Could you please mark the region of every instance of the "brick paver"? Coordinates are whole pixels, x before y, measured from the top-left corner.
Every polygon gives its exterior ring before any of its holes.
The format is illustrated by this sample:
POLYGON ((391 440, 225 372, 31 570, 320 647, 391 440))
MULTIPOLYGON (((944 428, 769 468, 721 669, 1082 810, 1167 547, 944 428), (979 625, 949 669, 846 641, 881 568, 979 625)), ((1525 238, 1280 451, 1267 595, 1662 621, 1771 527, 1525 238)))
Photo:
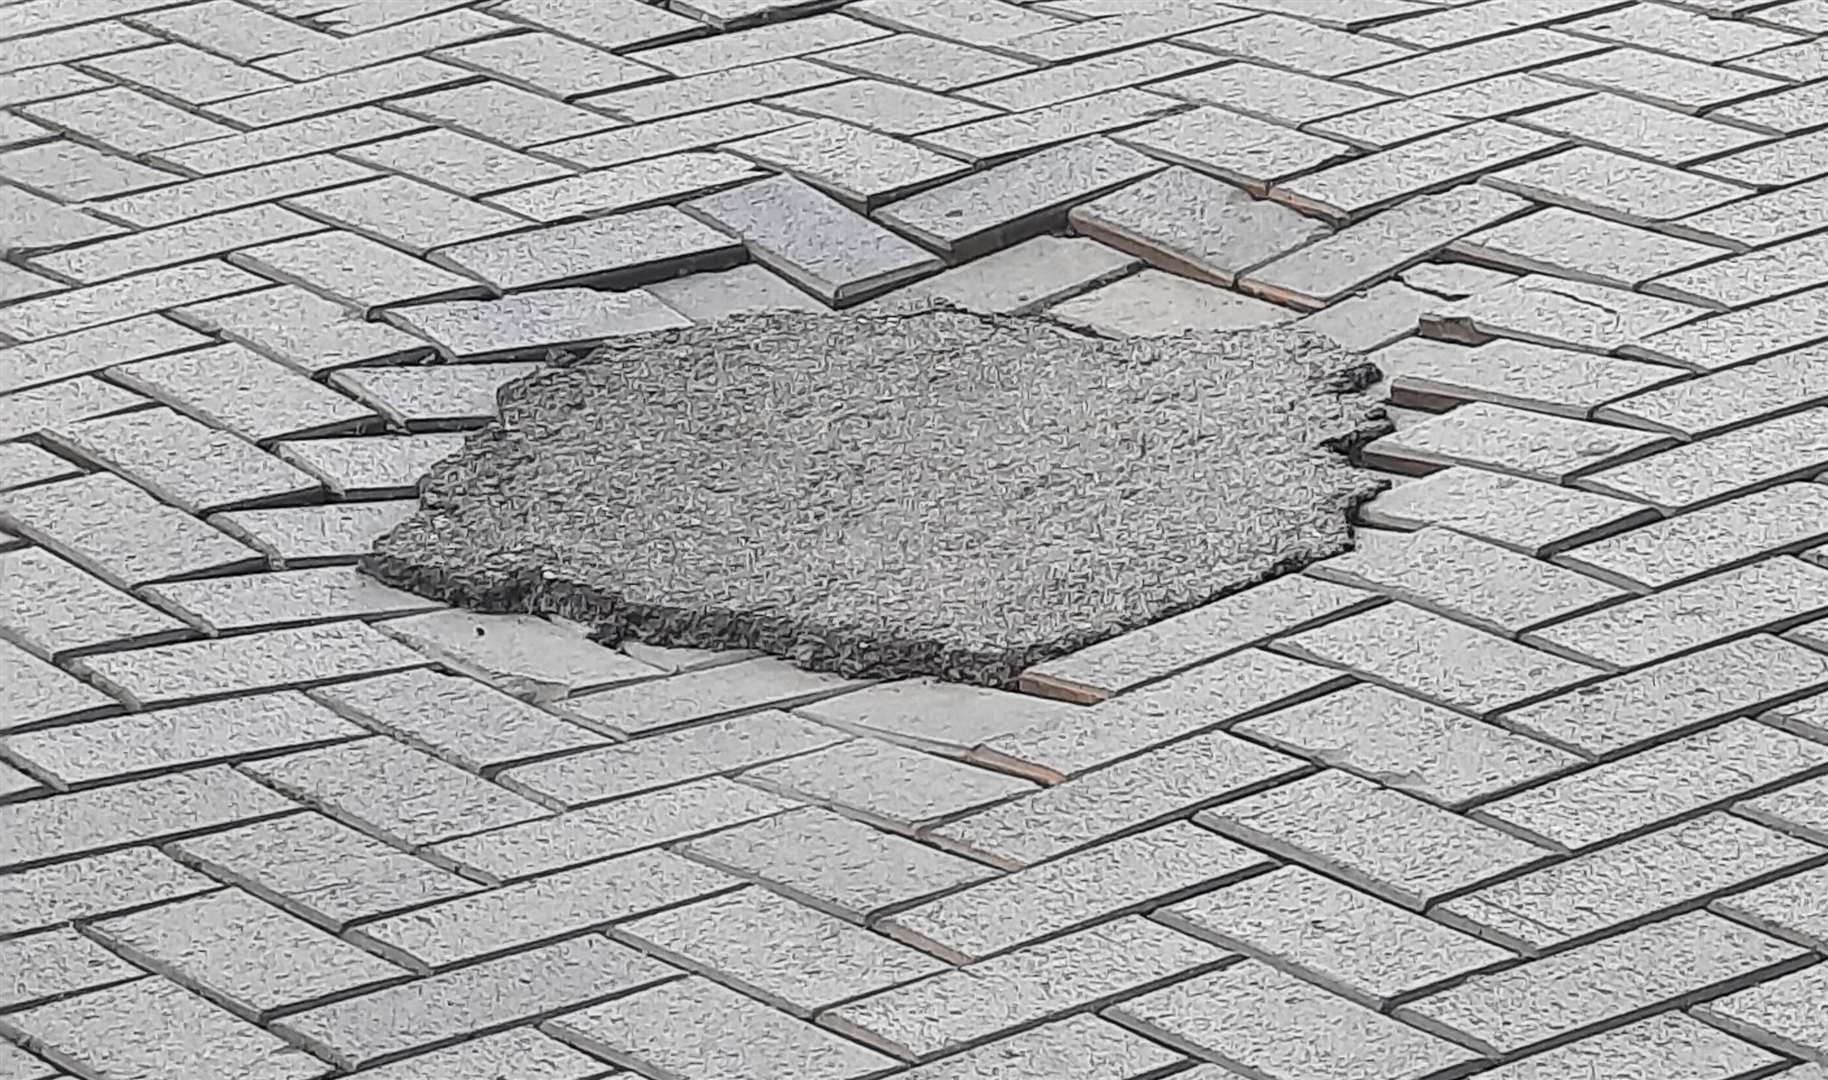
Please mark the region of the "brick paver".
POLYGON ((0 1078, 587 1080, 613 1073, 685 1080, 1347 1079, 1828 1076, 1828 657, 1828 548, 1828 3, 1791 0, 0 0, 0 1078), (499 385, 603 340, 768 307, 875 309, 924 296, 1110 336, 1297 321, 1378 362, 1396 430, 1365 453, 1397 486, 1361 510, 1359 552, 1043 665, 1009 691, 834 679, 745 653, 592 643, 557 622, 447 612, 358 576, 359 554, 408 512, 422 472, 490 419, 499 385))

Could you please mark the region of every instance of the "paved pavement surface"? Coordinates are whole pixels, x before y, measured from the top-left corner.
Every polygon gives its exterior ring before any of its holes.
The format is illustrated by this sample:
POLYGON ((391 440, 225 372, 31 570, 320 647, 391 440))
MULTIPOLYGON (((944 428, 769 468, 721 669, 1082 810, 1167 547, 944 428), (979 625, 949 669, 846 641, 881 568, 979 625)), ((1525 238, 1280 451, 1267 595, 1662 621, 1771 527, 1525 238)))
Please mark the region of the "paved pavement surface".
POLYGON ((1387 1080, 1453 1076, 1822 1080, 1828 1053, 1828 567, 1828 413, 1828 5, 1821 0, 1478 0, 856 0, 506 0, 26 0, 0 14, 0 524, 0 1076, 164 1079, 665 1077, 1387 1080), (411 506, 419 475, 491 414, 495 390, 558 348, 757 306, 851 306, 933 294, 1111 336, 1295 321, 1376 356, 1399 424, 1365 459, 1407 479, 1369 505, 1359 551, 1026 673, 1021 694, 912 682, 866 685, 743 655, 592 645, 564 625, 450 612, 357 577, 349 564, 411 506))
POLYGON ((732 316, 704 326, 620 339, 591 358, 511 383, 496 398, 501 427, 471 441, 427 475, 415 514, 379 539, 360 569, 384 583, 459 607, 575 620, 597 641, 765 651, 811 670, 878 679, 918 676, 1002 688, 1037 665, 1354 549, 1350 513, 1386 488, 1371 472, 1353 467, 1348 451, 1392 429, 1369 390, 1376 369, 1320 334, 1281 327, 1105 341, 1035 318, 936 308, 877 317, 780 311, 732 316))

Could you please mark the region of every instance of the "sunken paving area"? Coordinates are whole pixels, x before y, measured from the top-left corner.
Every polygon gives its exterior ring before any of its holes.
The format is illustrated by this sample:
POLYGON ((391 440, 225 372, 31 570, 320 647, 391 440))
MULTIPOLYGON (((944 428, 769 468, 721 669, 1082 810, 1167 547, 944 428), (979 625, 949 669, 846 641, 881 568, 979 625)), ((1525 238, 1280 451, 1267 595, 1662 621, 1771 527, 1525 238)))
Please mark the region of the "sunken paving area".
POLYGON ((0 1077, 171 1080, 719 1078, 985 1080, 1824 1078, 1828 1069, 1828 411, 1828 4, 1820 0, 1033 0, 667 0, 200 0, 28 0, 0 5, 0 1073, 0 1077), (415 510, 419 478, 495 415, 497 389, 598 341, 759 308, 882 310, 937 298, 1108 339, 1277 325, 1318 332, 1376 362, 1395 426, 1360 455, 1395 486, 1361 507, 1355 551, 1026 670, 1011 688, 846 678, 743 652, 591 643, 573 622, 457 611, 359 575, 355 562, 415 510))

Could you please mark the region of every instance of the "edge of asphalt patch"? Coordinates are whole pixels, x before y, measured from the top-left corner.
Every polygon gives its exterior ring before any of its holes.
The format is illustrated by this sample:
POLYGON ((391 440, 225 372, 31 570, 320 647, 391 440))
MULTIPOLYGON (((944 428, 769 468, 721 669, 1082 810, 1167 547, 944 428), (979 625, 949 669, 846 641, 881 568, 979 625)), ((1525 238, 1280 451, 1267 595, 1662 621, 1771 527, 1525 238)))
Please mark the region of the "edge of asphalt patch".
POLYGON ((814 669, 861 677, 922 676, 1006 686, 1026 667, 1181 612, 1352 548, 1349 512, 1385 486, 1345 454, 1389 427, 1364 391, 1377 370, 1316 333, 1278 328, 1117 341, 1082 338, 1040 318, 980 316, 946 308, 869 316, 768 312, 610 342, 581 362, 539 372, 502 389, 500 420, 430 472, 416 514, 377 541, 363 568, 386 583, 472 610, 557 616, 587 625, 597 641, 763 650, 814 669))

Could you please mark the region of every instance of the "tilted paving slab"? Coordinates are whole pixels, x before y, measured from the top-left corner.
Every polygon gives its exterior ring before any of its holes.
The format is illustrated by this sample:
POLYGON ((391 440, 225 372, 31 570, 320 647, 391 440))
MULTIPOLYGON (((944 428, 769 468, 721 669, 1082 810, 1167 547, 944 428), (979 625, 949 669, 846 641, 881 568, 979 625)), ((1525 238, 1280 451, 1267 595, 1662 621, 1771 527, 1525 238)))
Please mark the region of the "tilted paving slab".
MULTIPOLYGON (((593 625, 598 636, 698 645, 762 645, 808 665, 849 674, 942 673, 985 683, 1005 682, 1029 663, 1165 615, 1161 601, 1077 614, 1082 598, 1016 615, 1009 586, 989 583, 1034 559, 1012 563, 999 552, 1013 544, 1080 548, 1084 571, 1050 577, 1059 582, 1098 573, 1105 596, 1118 595, 1097 555, 1072 538, 1098 501, 1033 484, 1018 518, 1007 517, 1011 489, 990 474, 961 476, 910 500, 907 485, 936 483, 917 443, 891 465, 875 490, 899 492, 895 501, 853 511, 909 517, 896 536, 927 535, 947 518, 974 531, 995 519, 1002 540, 935 581, 912 565, 856 566, 850 588, 820 587, 831 600, 760 616, 781 597, 806 596, 785 556, 796 549, 820 563, 819 579, 830 582, 829 558, 854 564, 859 549, 815 555, 816 524, 802 541, 786 541, 773 530, 742 541, 744 523, 774 516, 759 508, 797 498, 775 481, 715 503, 733 517, 727 543, 764 543, 776 574, 689 586, 739 616, 713 625, 697 616, 691 593, 660 590, 599 563, 595 542, 556 546, 553 538, 595 535, 595 526, 564 518, 587 507, 592 521, 617 520, 615 543, 636 552, 667 550, 669 566, 730 561, 678 562, 672 502, 685 492, 631 458, 625 470, 607 465, 632 447, 601 442, 602 433, 624 429, 616 414, 669 401, 740 409, 739 427, 713 441, 692 437, 667 455, 705 476, 726 475, 754 454, 784 455, 808 483, 825 468, 805 453, 807 393, 848 401, 910 364, 932 381, 936 362, 956 367, 956 374, 874 422, 926 426, 926 445, 973 414, 998 427, 1034 410, 1030 386, 1082 385, 1089 365, 1099 371, 1095 400, 1128 410, 1159 379, 1202 381, 1227 373, 1206 392, 1224 398, 1234 425, 1200 452, 1171 454, 1169 476, 1214 476, 1221 444, 1231 464, 1247 445, 1235 417, 1274 414, 1273 430, 1250 430, 1251 476, 1287 475, 1262 511, 1241 512, 1244 491, 1231 492, 1221 523, 1161 478, 1147 481, 1163 528, 1178 531, 1172 561, 1186 565, 1185 545, 1254 555, 1243 563, 1211 568, 1173 594, 1187 605, 1341 547, 1340 511, 1366 492, 1367 479, 1349 475, 1319 442, 1348 436, 1362 422, 1361 399, 1332 392, 1347 359, 1311 338, 1278 334, 1240 335, 1167 345, 1080 345, 1040 325, 935 312, 877 319, 827 320, 788 314, 734 320, 657 339, 699 350, 700 390, 680 385, 666 372, 610 361, 651 347, 644 339, 611 346, 599 361, 534 379, 508 394, 508 430, 435 472, 423 515, 382 540, 371 568, 389 582, 421 587, 452 601, 491 597, 490 607, 544 610, 593 625), (465 496, 475 482, 522 471, 547 498, 501 521, 506 503, 465 496), (524 595, 505 549, 503 528, 533 536, 546 580, 536 596, 524 595), (936 608, 905 606, 890 623, 875 598, 864 613, 843 598, 885 590, 942 601, 936 608), (567 477, 559 491, 547 454, 577 455, 581 438, 603 457, 588 477, 567 477), (770 407, 752 391, 791 385, 794 392, 770 407), (1288 483, 1299 484, 1319 505, 1290 507, 1288 483), (798 345, 809 332, 826 336, 816 358, 798 345), (798 355, 801 375, 784 379, 782 365, 798 355), (600 476, 615 489, 584 492, 600 476), (856 368, 841 387, 833 375, 847 366, 856 368), (577 391, 591 404, 581 411, 569 404, 577 391), (1291 402, 1310 430, 1289 421, 1291 402)), ((1043 429, 1059 460, 1099 460, 1110 437, 1084 429, 1084 404, 1051 417, 1043 429)), ((1221 406, 1207 402, 1190 415, 1175 409, 1158 422, 1185 426, 1221 406)), ((1144 574, 1141 552, 1125 549, 1123 574, 1144 574)), ((1134 497, 1124 497, 1127 518, 1141 512, 1134 497)), ((669 426, 670 437, 685 438, 693 429, 669 426)))

